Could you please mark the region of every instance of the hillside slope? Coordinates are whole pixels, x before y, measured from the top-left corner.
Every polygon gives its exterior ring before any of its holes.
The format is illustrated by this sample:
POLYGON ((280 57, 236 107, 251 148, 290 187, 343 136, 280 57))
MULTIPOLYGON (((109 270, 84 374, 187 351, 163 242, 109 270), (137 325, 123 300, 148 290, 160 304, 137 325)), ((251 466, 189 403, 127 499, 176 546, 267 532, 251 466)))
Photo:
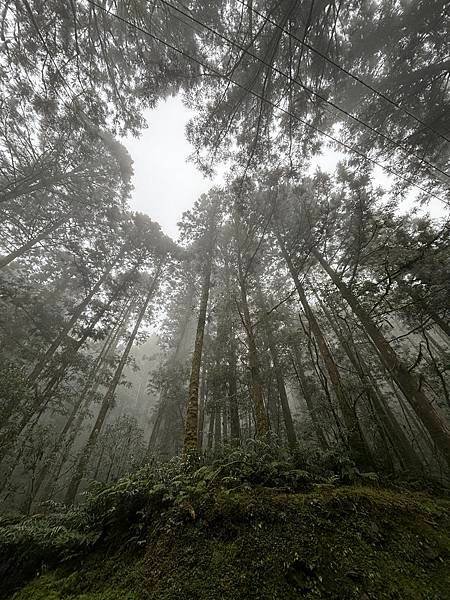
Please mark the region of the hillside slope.
POLYGON ((4 580, 9 582, 9 592, 3 597, 17 600, 191 600, 324 599, 413 599, 444 600, 450 596, 450 500, 421 492, 389 489, 376 485, 343 485, 297 470, 276 473, 272 465, 269 479, 249 468, 240 478, 225 469, 206 466, 188 475, 149 477, 147 472, 118 482, 95 493, 86 506, 60 524, 54 517, 34 517, 25 522, 4 524, 0 538, 4 580), (35 533, 41 522, 41 538, 35 533), (27 584, 24 577, 36 575, 27 584))

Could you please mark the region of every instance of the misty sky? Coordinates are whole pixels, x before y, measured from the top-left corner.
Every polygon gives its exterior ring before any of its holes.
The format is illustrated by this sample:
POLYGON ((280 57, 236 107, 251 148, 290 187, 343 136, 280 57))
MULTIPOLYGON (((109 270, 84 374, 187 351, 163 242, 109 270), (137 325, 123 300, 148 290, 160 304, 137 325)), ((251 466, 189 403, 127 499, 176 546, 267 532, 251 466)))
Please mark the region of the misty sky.
MULTIPOLYGON (((178 233, 177 223, 185 210, 191 208, 195 200, 215 183, 222 180, 218 177, 214 180, 205 178, 188 158, 193 149, 185 137, 185 126, 192 114, 183 104, 180 97, 176 96, 160 102, 154 110, 148 111, 145 115, 149 125, 139 138, 128 137, 123 141, 128 149, 134 162, 134 189, 131 200, 131 209, 147 214, 161 225, 164 232, 176 240, 178 233)), ((311 175, 317 166, 326 171, 333 171, 338 161, 343 155, 337 152, 326 150, 321 157, 313 161, 310 170, 311 175)), ((389 178, 377 167, 374 172, 376 184, 388 187, 389 178)), ((442 215, 442 205, 437 201, 430 205, 429 209, 434 218, 442 215)), ((411 208, 412 202, 405 202, 402 207, 405 211, 411 208)))
MULTIPOLYGON (((188 158, 192 151, 192 147, 185 138, 185 127, 192 114, 183 104, 180 95, 160 102, 157 107, 144 113, 148 123, 148 127, 139 138, 127 137, 124 142, 134 162, 134 189, 131 200, 132 209, 146 213, 160 224, 165 233, 174 238, 178 235, 177 223, 184 211, 192 207, 194 201, 216 183, 221 181, 220 175, 214 180, 205 178, 188 158)), ((328 152, 314 163, 325 170, 332 170, 341 156, 337 153, 328 152)))
POLYGON ((180 97, 173 97, 159 103, 157 108, 145 114, 149 125, 139 138, 126 138, 124 142, 129 151, 134 162, 134 189, 131 202, 132 209, 146 213, 160 224, 165 233, 176 239, 178 233, 177 224, 183 212, 191 207, 200 194, 206 192, 213 184, 212 180, 204 178, 192 163, 186 161, 192 149, 185 136, 185 126, 191 115, 190 111, 183 105, 180 97))

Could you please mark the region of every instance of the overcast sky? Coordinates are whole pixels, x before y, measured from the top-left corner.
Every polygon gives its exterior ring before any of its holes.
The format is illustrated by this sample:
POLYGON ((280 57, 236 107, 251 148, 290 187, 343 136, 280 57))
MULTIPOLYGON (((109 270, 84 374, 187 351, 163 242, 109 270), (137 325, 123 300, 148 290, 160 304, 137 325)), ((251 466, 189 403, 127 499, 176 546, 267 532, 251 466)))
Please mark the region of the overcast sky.
POLYGON ((177 224, 183 212, 191 207, 196 199, 213 185, 212 180, 204 178, 192 163, 186 161, 192 149, 185 136, 185 127, 191 115, 189 111, 182 103, 180 97, 173 97, 159 103, 157 108, 145 114, 149 125, 139 138, 127 138, 123 140, 134 162, 134 189, 131 203, 132 209, 146 213, 160 224, 165 233, 176 239, 178 233, 177 224))
MULTIPOLYGON (((182 103, 181 98, 177 96, 160 102, 154 110, 148 111, 145 115, 149 125, 139 138, 128 137, 123 141, 128 149, 134 162, 134 190, 132 194, 131 205, 132 209, 145 213, 160 224, 164 232, 176 240, 178 233, 177 223, 185 210, 191 208, 195 200, 215 183, 220 181, 219 177, 215 181, 205 178, 188 159, 192 149, 185 136, 185 127, 192 114, 182 103)), ((314 161, 310 169, 311 174, 317 166, 326 171, 333 171, 338 161, 342 156, 339 152, 325 151, 323 155, 314 161)), ((390 179, 378 167, 375 171, 375 181, 386 188, 390 179)), ((432 216, 437 217, 443 214, 442 207, 437 200, 430 207, 432 216)), ((407 211, 411 206, 411 202, 405 202, 402 208, 407 211)))

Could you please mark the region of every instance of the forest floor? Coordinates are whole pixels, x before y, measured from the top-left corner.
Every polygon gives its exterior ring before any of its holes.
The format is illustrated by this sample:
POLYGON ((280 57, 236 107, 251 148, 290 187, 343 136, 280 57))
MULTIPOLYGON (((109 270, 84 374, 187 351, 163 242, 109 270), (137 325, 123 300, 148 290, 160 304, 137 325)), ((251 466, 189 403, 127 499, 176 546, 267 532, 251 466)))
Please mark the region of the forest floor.
MULTIPOLYGON (((16 576, 9 580, 11 590, 2 597, 17 600, 244 600, 337 599, 413 599, 444 600, 450 598, 450 499, 426 492, 389 488, 377 484, 356 482, 351 485, 308 480, 305 471, 295 486, 271 486, 241 482, 234 488, 228 475, 217 485, 216 471, 203 467, 200 474, 181 480, 154 484, 148 496, 152 501, 143 505, 141 489, 135 480, 117 484, 100 493, 84 515, 84 527, 98 532, 80 552, 76 536, 69 541, 70 526, 51 523, 53 532, 37 545, 46 556, 30 570, 10 561, 16 551, 23 555, 36 537, 27 524, 3 524, 0 540, 0 558, 16 570, 16 576), (49 544, 64 548, 64 552, 49 553, 49 544), (28 573, 28 584, 23 574, 28 573)), ((34 528, 40 517, 33 517, 34 528)))

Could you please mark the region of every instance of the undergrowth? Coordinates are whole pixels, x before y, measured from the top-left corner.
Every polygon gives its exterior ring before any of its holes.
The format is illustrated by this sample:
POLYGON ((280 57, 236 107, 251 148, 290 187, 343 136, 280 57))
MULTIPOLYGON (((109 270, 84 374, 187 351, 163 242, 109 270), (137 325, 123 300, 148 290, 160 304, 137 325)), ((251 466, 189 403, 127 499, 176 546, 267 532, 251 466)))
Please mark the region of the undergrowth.
MULTIPOLYGON (((375 473, 361 474, 348 458, 333 453, 306 458, 260 442, 252 442, 244 448, 230 449, 214 459, 198 456, 164 462, 154 461, 135 473, 108 485, 93 485, 79 506, 68 508, 54 504, 42 506, 42 513, 28 517, 12 516, 0 518, 0 577, 4 583, 0 596, 5 597, 35 575, 41 574, 36 595, 19 595, 18 599, 73 598, 87 600, 125 598, 175 599, 184 598, 288 598, 298 587, 317 599, 327 589, 334 589, 332 564, 322 573, 318 557, 341 542, 343 548, 361 546, 358 551, 374 553, 372 563, 383 559, 384 571, 388 568, 389 552, 397 552, 406 541, 397 540, 391 549, 364 548, 367 527, 375 542, 381 535, 372 527, 388 513, 386 529, 401 526, 401 535, 406 537, 401 520, 393 523, 391 514, 402 514, 410 530, 418 527, 416 538, 407 540, 415 553, 418 541, 426 548, 439 546, 438 558, 444 560, 448 537, 438 542, 433 527, 421 523, 424 519, 433 523, 446 512, 448 505, 428 494, 409 493, 406 487, 420 487, 420 482, 397 483, 382 481, 375 473), (250 582, 230 583, 223 590, 217 583, 225 577, 249 578, 255 568, 267 595, 252 596, 250 582), (188 586, 191 570, 211 596, 188 586), (70 596, 71 590, 89 589, 89 595, 70 596), (207 573, 215 573, 210 587, 204 580, 207 573), (335 528, 339 520, 346 531, 335 528), (308 583, 314 571, 315 585, 308 583), (247 590, 246 595, 236 595, 240 589, 247 590), (420 541, 422 535, 435 541, 420 541)), ((328 557, 337 569, 352 569, 346 564, 339 566, 341 557, 328 557)), ((360 588, 355 574, 352 589, 360 588)))

